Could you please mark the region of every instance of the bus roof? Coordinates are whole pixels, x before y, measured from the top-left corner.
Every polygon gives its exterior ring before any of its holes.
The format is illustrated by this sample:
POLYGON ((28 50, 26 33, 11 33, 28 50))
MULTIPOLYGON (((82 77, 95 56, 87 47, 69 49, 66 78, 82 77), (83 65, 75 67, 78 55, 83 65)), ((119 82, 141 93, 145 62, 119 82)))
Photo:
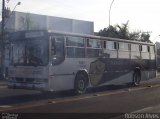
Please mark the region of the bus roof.
MULTIPOLYGON (((76 33, 66 32, 51 30, 32 30, 28 31, 18 31, 13 33, 13 32, 10 34, 15 34, 17 38, 18 37, 22 37, 25 33, 36 32, 45 32, 51 35, 53 34, 54 36, 54 34, 68 36, 82 37, 85 38, 97 39, 98 41, 98 39, 101 40, 106 40, 120 42, 131 43, 135 44, 148 45, 156 45, 152 43, 150 43, 137 41, 131 40, 122 39, 116 38, 106 37, 91 35, 86 34, 82 34, 76 33)), ((14 37, 10 37, 13 39, 14 39, 14 37)))
POLYGON ((72 33, 68 32, 64 32, 58 31, 48 30, 48 33, 51 34, 58 34, 63 35, 74 36, 81 37, 90 38, 104 40, 114 41, 121 42, 132 43, 136 44, 149 45, 155 45, 152 43, 143 42, 130 40, 115 38, 107 37, 97 36, 85 34, 72 33))

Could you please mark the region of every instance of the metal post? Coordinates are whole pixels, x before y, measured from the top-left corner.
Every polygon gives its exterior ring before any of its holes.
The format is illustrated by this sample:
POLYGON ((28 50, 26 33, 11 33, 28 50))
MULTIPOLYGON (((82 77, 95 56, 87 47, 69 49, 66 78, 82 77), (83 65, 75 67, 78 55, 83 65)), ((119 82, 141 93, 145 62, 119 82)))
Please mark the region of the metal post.
POLYGON ((109 12, 109 27, 110 25, 110 14, 113 2, 115 1, 113 0, 112 1, 110 5, 109 12))
MULTIPOLYGON (((6 45, 5 36, 5 24, 6 24, 9 18, 12 14, 13 13, 9 14, 10 10, 8 9, 6 9, 5 4, 5 0, 2 0, 2 18, 1 33, 1 40, 0 44, 1 48, 0 46, 1 52, 1 56, 0 61, 1 59, 0 63, 0 67, 1 71, 0 69, 0 75, 1 77, 0 78, 3 78, 4 80, 6 72, 5 57, 5 43, 6 45), (6 19, 7 17, 8 19, 6 19)), ((18 2, 14 8, 12 12, 15 10, 16 6, 21 4, 21 2, 18 2)))
POLYGON ((5 24, 5 0, 2 0, 2 20, 1 33, 1 75, 3 79, 5 76, 5 60, 4 62, 5 58, 5 28, 4 30, 5 24))

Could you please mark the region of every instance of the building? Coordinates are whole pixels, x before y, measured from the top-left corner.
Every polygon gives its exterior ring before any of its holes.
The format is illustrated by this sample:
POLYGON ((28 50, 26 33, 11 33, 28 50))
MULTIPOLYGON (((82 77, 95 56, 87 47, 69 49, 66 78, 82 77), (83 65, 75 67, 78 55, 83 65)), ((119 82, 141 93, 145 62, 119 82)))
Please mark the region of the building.
POLYGON ((51 16, 42 15, 27 13, 19 12, 15 12, 15 10, 7 21, 6 19, 6 22, 5 27, 6 31, 10 32, 26 30, 54 30, 66 32, 78 33, 85 34, 93 35, 94 33, 94 23, 89 21, 77 20, 73 19, 63 18, 51 16))
MULTIPOLYGON (((15 10, 7 20, 6 18, 5 25, 5 32, 12 32, 28 30, 53 30, 65 32, 69 32, 76 33, 85 34, 94 35, 94 23, 89 21, 77 20, 73 19, 63 18, 52 16, 41 15, 28 13, 19 12, 15 12, 15 10)), ((6 72, 9 65, 9 45, 5 45, 5 62, 6 72)), ((7 38, 5 40, 7 43, 7 38)), ((1 54, 0 52, 0 56, 1 58, 1 54)))

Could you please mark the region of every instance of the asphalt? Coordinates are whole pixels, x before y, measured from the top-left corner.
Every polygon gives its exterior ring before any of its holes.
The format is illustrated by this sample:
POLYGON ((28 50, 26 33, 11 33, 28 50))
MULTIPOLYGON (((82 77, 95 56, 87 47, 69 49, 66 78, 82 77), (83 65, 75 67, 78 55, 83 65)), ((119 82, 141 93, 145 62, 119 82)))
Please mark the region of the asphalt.
MULTIPOLYGON (((160 84, 160 71, 157 75, 157 77, 152 79, 153 80, 143 81, 142 80, 141 84, 150 85, 156 84, 160 84)), ((0 86, 7 86, 7 80, 1 79, 0 80, 0 86)))
POLYGON ((6 80, 2 80, 1 78, 0 82, 0 86, 6 86, 7 85, 7 81, 6 80))

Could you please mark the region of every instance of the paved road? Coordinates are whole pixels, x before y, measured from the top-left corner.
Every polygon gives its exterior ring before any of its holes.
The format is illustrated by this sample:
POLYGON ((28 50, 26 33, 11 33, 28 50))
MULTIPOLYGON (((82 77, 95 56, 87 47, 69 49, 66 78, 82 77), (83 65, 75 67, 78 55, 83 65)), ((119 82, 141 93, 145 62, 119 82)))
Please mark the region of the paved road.
POLYGON ((136 87, 122 86, 111 86, 103 88, 95 89, 91 92, 90 90, 86 95, 77 96, 70 94, 72 92, 66 92, 54 94, 43 94, 37 91, 20 90, 16 89, 8 89, 4 86, 5 87, 0 88, 0 112, 29 113, 104 113, 108 113, 113 114, 117 116, 121 115, 122 113, 141 112, 159 112, 160 110, 160 80, 155 80, 150 82, 144 83, 140 86, 136 87))
POLYGON ((5 109, 7 110, 17 112, 32 112, 49 113, 47 112, 54 113, 52 112, 61 113, 119 113, 134 112, 138 110, 141 110, 148 107, 153 107, 159 105, 160 105, 160 86, 155 85, 157 86, 149 87, 142 87, 123 90, 108 92, 109 91, 105 92, 91 95, 77 96, 75 96, 68 98, 51 99, 46 101, 42 101, 25 105, 23 104, 22 104, 18 107, 13 105, 13 107, 9 109, 5 109))

